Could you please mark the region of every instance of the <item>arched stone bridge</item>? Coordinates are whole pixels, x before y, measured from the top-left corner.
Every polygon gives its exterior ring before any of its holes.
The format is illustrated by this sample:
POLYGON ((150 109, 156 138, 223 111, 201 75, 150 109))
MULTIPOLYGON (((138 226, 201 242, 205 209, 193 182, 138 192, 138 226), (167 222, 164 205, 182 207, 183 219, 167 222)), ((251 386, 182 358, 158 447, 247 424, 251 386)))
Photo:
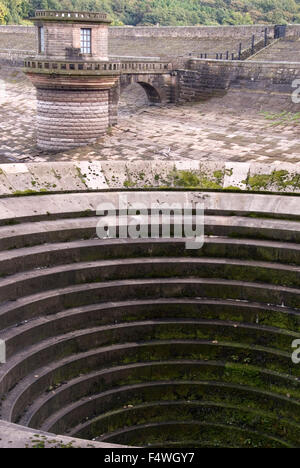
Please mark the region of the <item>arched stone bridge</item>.
POLYGON ((147 61, 127 61, 93 62, 81 62, 51 61, 47 60, 43 61, 36 59, 29 59, 25 61, 25 67, 27 72, 39 74, 43 73, 52 77, 59 74, 61 76, 82 76, 115 76, 120 77, 117 86, 121 92, 129 85, 133 83, 138 83, 143 87, 151 103, 161 103, 170 102, 172 98, 172 94, 171 90, 174 85, 173 73, 173 67, 172 63, 160 60, 147 61))

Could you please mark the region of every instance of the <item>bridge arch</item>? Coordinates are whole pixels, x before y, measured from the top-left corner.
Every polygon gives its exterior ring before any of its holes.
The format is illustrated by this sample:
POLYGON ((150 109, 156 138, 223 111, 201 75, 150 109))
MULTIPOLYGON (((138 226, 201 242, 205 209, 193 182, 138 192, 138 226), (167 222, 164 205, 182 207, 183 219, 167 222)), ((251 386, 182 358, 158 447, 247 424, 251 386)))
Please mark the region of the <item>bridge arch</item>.
POLYGON ((164 90, 164 81, 162 75, 131 74, 133 75, 127 74, 129 75, 122 75, 120 81, 120 94, 129 86, 136 83, 141 86, 144 90, 147 96, 148 100, 150 104, 157 104, 166 102, 166 98, 164 90))
POLYGON ((148 83, 144 82, 137 82, 144 90, 145 91, 148 98, 149 103, 154 104, 160 104, 162 101, 162 99, 158 91, 155 87, 148 83))
POLYGON ((126 88, 133 84, 137 84, 144 90, 150 104, 154 105, 157 104, 164 104, 172 102, 172 92, 174 85, 170 73, 124 73, 119 77, 118 85, 111 89, 109 93, 109 121, 111 126, 116 125, 118 120, 118 111, 120 96, 126 88))

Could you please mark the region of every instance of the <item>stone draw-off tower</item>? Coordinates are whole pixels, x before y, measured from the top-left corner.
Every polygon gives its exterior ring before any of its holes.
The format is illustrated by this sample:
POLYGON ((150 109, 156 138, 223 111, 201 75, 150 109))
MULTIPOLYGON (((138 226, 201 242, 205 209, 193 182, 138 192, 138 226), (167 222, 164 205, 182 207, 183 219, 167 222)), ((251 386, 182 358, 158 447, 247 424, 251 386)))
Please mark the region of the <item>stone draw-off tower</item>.
POLYGON ((54 11, 37 11, 34 20, 36 28, 38 43, 38 55, 34 58, 28 58, 25 62, 25 72, 29 77, 37 90, 37 139, 38 147, 45 150, 59 151, 85 145, 93 142, 107 131, 108 127, 116 122, 116 109, 109 103, 114 101, 113 95, 116 91, 119 77, 120 67, 118 63, 110 63, 108 59, 108 27, 110 22, 106 15, 101 13, 54 11))

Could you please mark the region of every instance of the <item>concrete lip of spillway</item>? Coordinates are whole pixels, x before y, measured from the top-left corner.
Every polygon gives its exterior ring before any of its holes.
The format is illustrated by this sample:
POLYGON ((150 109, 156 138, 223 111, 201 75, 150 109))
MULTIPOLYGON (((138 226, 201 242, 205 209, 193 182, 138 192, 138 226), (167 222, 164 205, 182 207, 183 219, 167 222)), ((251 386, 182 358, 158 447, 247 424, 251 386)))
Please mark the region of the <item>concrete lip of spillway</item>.
POLYGON ((118 445, 87 441, 80 439, 56 436, 52 434, 48 434, 41 431, 32 430, 21 426, 4 421, 0 421, 0 431, 1 437, 0 444, 0 448, 16 448, 20 449, 27 448, 93 448, 104 449, 102 448, 111 449, 123 447, 118 445))
POLYGON ((300 193, 300 165, 287 163, 261 164, 202 160, 198 161, 175 161, 159 160, 153 161, 137 160, 135 161, 90 161, 34 163, 0 164, 0 196, 47 195, 53 193, 105 191, 141 191, 192 190, 236 192, 237 194, 245 192, 262 193, 282 193, 295 194, 300 193))
MULTIPOLYGON (((80 163, 1 165, 0 183, 3 190, 0 202, 0 339, 6 344, 6 362, 0 365, 0 391, 1 397, 0 447, 83 447, 108 448, 131 446, 215 446, 294 447, 299 446, 299 367, 292 362, 292 343, 300 337, 299 309, 300 215, 297 171, 244 164, 229 166, 206 163, 178 163, 158 169, 156 163, 118 164, 80 163), (137 202, 150 210, 155 203, 161 206, 187 205, 192 208, 190 218, 195 221, 194 211, 199 203, 204 205, 204 245, 199 250, 186 250, 186 238, 98 239, 96 232, 97 223, 109 205, 116 207, 118 230, 122 224, 120 198, 133 209, 137 202)), ((173 221, 178 228, 183 221, 174 214, 173 221)), ((147 224, 149 218, 145 215, 140 225, 147 224)), ((113 226, 112 215, 108 215, 108 225, 113 226)), ((132 212, 127 220, 137 220, 132 212)))

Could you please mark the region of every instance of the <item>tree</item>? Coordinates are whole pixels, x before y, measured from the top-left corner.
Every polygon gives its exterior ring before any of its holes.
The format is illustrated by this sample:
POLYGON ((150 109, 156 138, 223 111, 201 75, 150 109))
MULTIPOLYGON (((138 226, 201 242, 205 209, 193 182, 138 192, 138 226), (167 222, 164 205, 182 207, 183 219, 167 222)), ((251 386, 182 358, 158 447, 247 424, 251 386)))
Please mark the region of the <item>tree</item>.
POLYGON ((299 22, 300 14, 300 0, 0 0, 0 23, 19 23, 28 18, 33 17, 36 9, 53 9, 60 10, 65 9, 76 10, 99 11, 107 12, 113 20, 113 24, 148 25, 159 23, 163 25, 192 25, 215 24, 239 24, 299 22))
POLYGON ((0 3, 0 24, 6 24, 7 20, 8 10, 5 5, 1 2, 0 3))

